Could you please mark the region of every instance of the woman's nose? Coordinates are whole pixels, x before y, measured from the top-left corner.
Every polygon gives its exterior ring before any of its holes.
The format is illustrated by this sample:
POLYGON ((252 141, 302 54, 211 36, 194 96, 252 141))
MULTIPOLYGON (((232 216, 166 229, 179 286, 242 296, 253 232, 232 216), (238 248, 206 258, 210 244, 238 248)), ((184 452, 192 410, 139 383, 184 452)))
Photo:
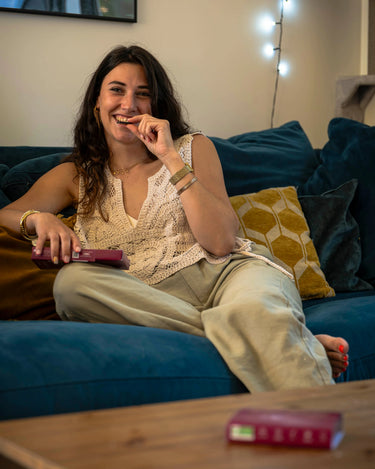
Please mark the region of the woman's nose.
POLYGON ((124 110, 128 111, 132 110, 136 108, 135 95, 129 92, 123 96, 121 103, 121 108, 124 110))

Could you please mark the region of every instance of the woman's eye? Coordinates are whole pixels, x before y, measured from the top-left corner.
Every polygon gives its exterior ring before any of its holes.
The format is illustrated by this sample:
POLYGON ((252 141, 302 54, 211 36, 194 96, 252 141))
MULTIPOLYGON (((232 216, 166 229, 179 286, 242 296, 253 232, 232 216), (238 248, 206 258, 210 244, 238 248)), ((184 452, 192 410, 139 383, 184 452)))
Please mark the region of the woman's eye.
POLYGON ((138 92, 137 95, 138 96, 142 98, 149 98, 151 96, 149 92, 138 92))
POLYGON ((118 87, 112 87, 110 90, 115 93, 122 93, 122 89, 118 87))

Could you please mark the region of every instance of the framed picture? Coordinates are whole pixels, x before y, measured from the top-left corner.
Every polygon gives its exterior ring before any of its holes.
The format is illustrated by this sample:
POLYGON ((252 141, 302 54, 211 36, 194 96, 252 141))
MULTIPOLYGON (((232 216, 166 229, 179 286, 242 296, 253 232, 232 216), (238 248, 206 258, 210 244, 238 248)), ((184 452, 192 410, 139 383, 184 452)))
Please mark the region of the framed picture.
POLYGON ((129 22, 137 22, 137 0, 0 0, 0 11, 5 11, 21 13, 41 14, 48 15, 73 17, 114 21, 129 22))

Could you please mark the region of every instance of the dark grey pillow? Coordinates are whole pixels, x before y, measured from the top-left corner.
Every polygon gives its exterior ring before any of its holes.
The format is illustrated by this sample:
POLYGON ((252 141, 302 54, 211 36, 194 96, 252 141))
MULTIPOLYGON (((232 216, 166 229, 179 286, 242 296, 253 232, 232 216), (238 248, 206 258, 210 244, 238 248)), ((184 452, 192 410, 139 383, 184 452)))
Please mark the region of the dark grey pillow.
POLYGON ((372 286, 357 275, 361 262, 362 253, 360 239, 359 226, 350 212, 350 206, 359 182, 354 179, 341 185, 337 188, 326 192, 320 195, 299 195, 299 200, 310 229, 310 234, 319 257, 321 267, 329 284, 338 292, 348 291, 371 290, 372 286))

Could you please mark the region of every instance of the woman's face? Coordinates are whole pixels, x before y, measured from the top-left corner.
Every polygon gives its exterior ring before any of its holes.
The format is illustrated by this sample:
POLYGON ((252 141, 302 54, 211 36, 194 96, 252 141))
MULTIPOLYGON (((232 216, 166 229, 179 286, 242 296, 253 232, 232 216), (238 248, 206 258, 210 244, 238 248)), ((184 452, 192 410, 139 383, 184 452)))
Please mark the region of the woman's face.
POLYGON ((106 75, 103 81, 97 103, 97 108, 99 108, 100 116, 104 130, 107 143, 110 149, 115 143, 133 143, 139 140, 134 135, 121 120, 141 114, 151 114, 151 99, 150 92, 143 67, 141 65, 130 63, 122 63, 116 67, 106 75))

